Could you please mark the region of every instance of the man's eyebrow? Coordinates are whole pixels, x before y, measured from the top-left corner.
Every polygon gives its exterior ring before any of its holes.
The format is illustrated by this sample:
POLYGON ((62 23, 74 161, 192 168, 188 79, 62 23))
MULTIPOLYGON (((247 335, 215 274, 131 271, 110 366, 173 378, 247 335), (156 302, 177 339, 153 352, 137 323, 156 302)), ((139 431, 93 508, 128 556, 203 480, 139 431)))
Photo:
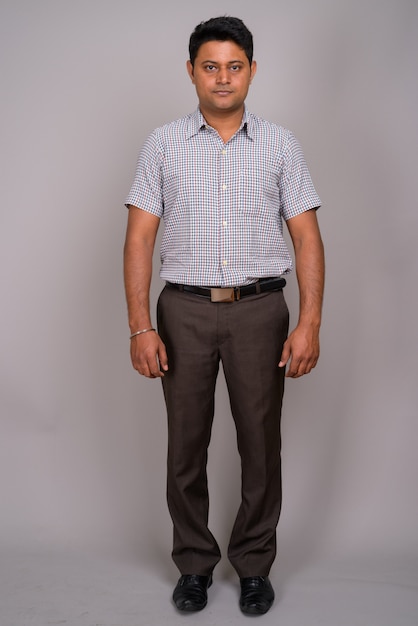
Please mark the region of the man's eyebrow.
MULTIPOLYGON (((215 65, 218 65, 219 63, 218 61, 214 61, 209 59, 205 60, 204 59, 201 63, 203 64, 208 63, 215 65)), ((237 60, 233 60, 226 62, 229 64, 244 64, 244 61, 243 61, 239 59, 237 60)))

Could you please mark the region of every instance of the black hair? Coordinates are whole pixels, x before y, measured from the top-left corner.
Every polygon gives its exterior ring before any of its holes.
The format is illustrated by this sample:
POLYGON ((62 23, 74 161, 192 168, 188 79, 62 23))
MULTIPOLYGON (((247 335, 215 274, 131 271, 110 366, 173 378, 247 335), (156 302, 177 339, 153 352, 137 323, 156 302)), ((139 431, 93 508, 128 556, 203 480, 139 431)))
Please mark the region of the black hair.
POLYGON ((194 65, 195 59, 201 46, 208 41, 234 41, 239 47, 243 49, 251 65, 253 57, 253 38, 251 33, 240 18, 225 16, 220 17, 212 18, 197 25, 190 37, 189 46, 189 52, 191 64, 194 65))

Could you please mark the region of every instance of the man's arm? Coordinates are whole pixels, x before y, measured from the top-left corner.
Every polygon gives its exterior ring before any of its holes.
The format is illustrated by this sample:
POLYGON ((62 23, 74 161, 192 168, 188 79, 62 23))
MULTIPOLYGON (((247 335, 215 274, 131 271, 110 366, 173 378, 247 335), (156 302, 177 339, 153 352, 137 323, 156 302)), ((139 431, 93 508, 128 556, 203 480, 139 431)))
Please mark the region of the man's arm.
POLYGON ((290 359, 289 367, 286 376, 296 378, 308 373, 315 367, 319 356, 319 330, 320 326, 324 284, 324 251, 315 210, 309 210, 287 221, 287 225, 293 244, 295 252, 296 270, 300 297, 299 318, 297 326, 290 334, 284 345, 279 366, 284 367, 290 359))
MULTIPOLYGON (((124 277, 129 319, 129 325, 132 333, 152 327, 150 312, 149 294, 152 274, 152 260, 156 236, 159 225, 159 218, 138 208, 131 206, 129 212, 127 230, 124 251, 124 277)), ((156 332, 152 331, 135 336, 131 340, 131 356, 133 367, 141 374, 150 378, 155 378, 164 376, 163 372, 168 370, 167 356, 165 346, 156 332)))

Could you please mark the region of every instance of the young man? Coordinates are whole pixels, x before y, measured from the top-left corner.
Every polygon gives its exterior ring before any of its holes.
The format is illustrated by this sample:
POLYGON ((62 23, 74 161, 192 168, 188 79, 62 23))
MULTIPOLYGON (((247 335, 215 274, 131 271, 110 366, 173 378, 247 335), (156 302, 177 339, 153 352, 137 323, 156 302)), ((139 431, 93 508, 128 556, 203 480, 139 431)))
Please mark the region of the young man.
POLYGON ((252 115, 245 107, 245 98, 256 71, 251 33, 239 18, 221 17, 199 24, 191 36, 187 69, 200 103, 196 112, 152 132, 140 153, 135 180, 127 200, 129 212, 125 251, 125 281, 131 334, 131 357, 134 368, 144 377, 161 378, 168 414, 168 504, 174 527, 173 559, 182 574, 172 596, 180 611, 196 611, 205 607, 214 567, 221 557, 217 542, 208 528, 208 498, 206 465, 214 408, 214 391, 220 360, 223 364, 242 464, 242 499, 230 540, 227 554, 241 581, 240 607, 244 613, 258 615, 270 610, 275 595, 268 577, 276 552, 276 528, 281 507, 280 420, 285 371, 288 363, 287 377, 297 378, 310 372, 319 357, 319 336, 324 274, 323 248, 316 217, 319 202, 300 148, 291 132, 252 115), (288 312, 282 289, 292 263, 281 233, 284 218, 294 246, 301 307, 297 326, 287 338, 288 312), (154 244, 161 217, 166 224, 161 249, 161 277, 167 281, 157 304, 158 332, 152 327, 149 300, 154 244))

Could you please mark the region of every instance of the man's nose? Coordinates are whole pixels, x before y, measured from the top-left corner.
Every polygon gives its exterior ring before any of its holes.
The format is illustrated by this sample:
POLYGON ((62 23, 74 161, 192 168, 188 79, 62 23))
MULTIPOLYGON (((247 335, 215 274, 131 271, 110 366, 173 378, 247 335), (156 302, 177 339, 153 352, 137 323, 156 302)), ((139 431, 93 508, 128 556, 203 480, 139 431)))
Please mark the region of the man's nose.
POLYGON ((225 84, 229 82, 229 76, 228 69, 226 68, 220 68, 217 74, 217 82, 223 84, 225 84))

